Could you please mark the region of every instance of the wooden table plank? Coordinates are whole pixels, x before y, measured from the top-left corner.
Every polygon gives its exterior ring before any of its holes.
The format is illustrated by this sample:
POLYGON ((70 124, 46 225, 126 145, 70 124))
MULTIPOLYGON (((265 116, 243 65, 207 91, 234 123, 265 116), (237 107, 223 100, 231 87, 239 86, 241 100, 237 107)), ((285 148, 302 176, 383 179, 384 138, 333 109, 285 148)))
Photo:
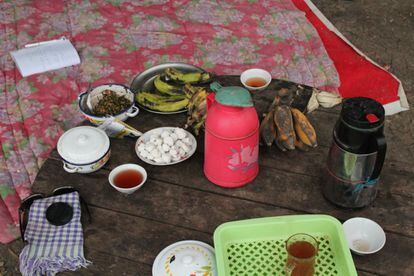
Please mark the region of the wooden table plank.
MULTIPOLYGON (((144 221, 151 220, 145 224, 166 225, 157 227, 176 227, 211 237, 216 227, 222 222, 247 218, 292 214, 297 212, 270 205, 248 201, 188 187, 175 185, 150 179, 141 190, 129 196, 125 196, 115 191, 107 182, 108 170, 102 170, 88 175, 72 174, 67 174, 63 177, 57 173, 61 165, 58 161, 48 160, 44 166, 48 169, 41 171, 36 181, 36 191, 48 192, 56 186, 72 184, 79 189, 88 202, 97 207, 104 208, 103 212, 114 212, 121 216, 133 217, 144 221)), ((410 257, 414 252, 414 239, 391 233, 387 233, 388 242, 382 251, 374 255, 361 258, 355 257, 355 262, 358 268, 368 272, 373 272, 388 275, 393 275, 397 272, 402 274, 407 268, 414 269, 410 257), (408 253, 403 258, 394 252, 401 251, 408 253)), ((92 225, 96 224, 91 232, 85 230, 86 234, 95 236, 97 230, 100 226, 101 217, 95 217, 92 225)), ((103 227, 106 237, 98 237, 103 240, 115 239, 116 231, 103 227)), ((124 248, 118 249, 114 244, 112 254, 123 254, 124 248)), ((119 232, 128 231, 127 227, 133 223, 125 223, 126 227, 120 226, 119 232)), ((140 239, 143 234, 135 235, 134 239, 140 239)), ((157 246, 154 250, 158 252, 159 248, 157 246)), ((111 218, 102 218, 103 221, 111 218)), ((152 246, 148 245, 149 251, 152 246)))

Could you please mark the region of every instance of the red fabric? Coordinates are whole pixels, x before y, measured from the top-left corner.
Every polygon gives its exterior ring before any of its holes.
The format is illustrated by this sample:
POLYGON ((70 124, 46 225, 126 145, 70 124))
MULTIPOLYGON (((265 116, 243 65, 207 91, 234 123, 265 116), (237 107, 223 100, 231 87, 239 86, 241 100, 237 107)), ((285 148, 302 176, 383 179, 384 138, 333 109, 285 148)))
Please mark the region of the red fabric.
POLYGON ((391 74, 379 68, 360 55, 336 34, 327 28, 321 20, 314 14, 304 0, 292 0, 295 5, 301 10, 306 13, 306 16, 318 32, 330 57, 333 61, 339 74, 341 83, 339 90, 341 96, 345 98, 349 97, 362 96, 372 98, 383 104, 399 101, 398 92, 399 83, 391 74))

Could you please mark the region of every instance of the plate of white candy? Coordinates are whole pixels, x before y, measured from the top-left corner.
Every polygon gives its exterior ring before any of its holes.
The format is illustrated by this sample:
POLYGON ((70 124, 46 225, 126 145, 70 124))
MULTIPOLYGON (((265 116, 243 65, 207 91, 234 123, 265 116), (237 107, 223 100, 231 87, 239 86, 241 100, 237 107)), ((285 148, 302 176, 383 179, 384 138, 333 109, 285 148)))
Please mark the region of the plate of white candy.
POLYGON ((135 150, 139 158, 146 163, 153 165, 172 165, 184 161, 193 155, 197 147, 197 143, 195 137, 190 133, 182 128, 174 127, 161 127, 159 128, 153 129, 145 133, 140 137, 138 139, 135 146, 135 150))

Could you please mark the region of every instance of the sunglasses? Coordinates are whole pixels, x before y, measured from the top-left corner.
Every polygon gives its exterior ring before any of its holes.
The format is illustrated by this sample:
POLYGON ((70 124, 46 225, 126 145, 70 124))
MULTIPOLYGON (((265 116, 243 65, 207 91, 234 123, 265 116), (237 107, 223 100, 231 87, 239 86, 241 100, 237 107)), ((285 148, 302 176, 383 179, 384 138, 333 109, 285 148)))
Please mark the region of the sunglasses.
MULTIPOLYGON (((25 242, 24 235, 28 222, 30 208, 34 201, 40 199, 66 194, 74 192, 78 192, 81 208, 85 210, 87 214, 89 223, 91 222, 91 217, 89 209, 87 204, 80 195, 78 190, 70 186, 65 186, 54 189, 50 195, 46 195, 42 193, 33 194, 29 196, 22 200, 19 209, 19 222, 21 237, 24 243, 25 242)), ((57 225, 63 225, 70 221, 73 215, 73 211, 71 206, 63 202, 54 203, 47 209, 46 216, 49 221, 49 217, 56 218, 56 215, 62 214, 62 210, 66 217, 70 219, 66 223, 54 224, 57 225), (56 208, 50 208, 54 206, 56 208), (55 212, 58 211, 58 213, 55 212)))

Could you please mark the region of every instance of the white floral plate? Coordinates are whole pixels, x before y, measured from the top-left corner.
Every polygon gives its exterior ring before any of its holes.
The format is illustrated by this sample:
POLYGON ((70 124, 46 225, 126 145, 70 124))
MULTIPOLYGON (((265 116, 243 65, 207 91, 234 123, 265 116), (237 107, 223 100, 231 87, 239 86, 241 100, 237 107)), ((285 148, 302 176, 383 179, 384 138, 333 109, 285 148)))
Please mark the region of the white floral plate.
POLYGON ((160 134, 165 130, 171 131, 177 128, 178 127, 159 127, 146 132, 138 138, 136 143, 135 146, 135 151, 138 157, 143 161, 149 164, 159 166, 171 165, 179 163, 189 158, 195 153, 197 146, 197 142, 194 136, 189 132, 185 130, 187 137, 191 139, 191 144, 190 151, 188 152, 178 160, 167 163, 166 162, 158 163, 154 161, 142 156, 139 151, 138 149, 139 145, 143 143, 147 143, 150 139, 151 136, 154 135, 160 134))

